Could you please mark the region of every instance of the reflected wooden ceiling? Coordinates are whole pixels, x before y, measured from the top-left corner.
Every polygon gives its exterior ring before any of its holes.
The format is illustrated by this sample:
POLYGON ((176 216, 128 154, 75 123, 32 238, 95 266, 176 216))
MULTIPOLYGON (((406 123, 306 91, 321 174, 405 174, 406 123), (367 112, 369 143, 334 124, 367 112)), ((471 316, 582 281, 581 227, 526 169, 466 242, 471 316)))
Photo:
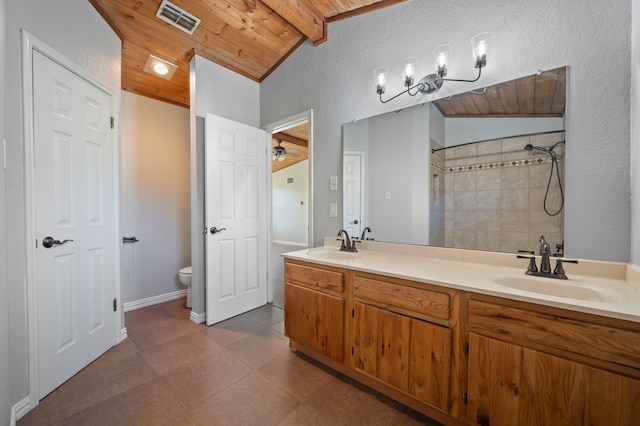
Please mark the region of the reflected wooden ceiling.
POLYGON ((566 81, 566 67, 560 68, 525 77, 480 89, 475 91, 463 93, 449 98, 444 98, 433 102, 444 117, 561 117, 565 115, 566 81))
POLYGON ((272 145, 274 148, 277 144, 277 140, 281 140, 281 146, 291 155, 286 155, 284 161, 281 162, 277 160, 272 161, 272 172, 278 171, 305 160, 308 158, 308 141, 309 127, 307 123, 272 135, 272 145))
POLYGON ((185 107, 189 107, 189 60, 196 54, 260 83, 308 38, 317 46, 328 39, 327 23, 365 13, 402 2, 407 0, 169 0, 175 5, 201 20, 192 36, 156 17, 156 13, 162 0, 89 0, 96 10, 100 13, 122 40, 122 89, 185 107), (179 66, 176 72, 169 81, 143 71, 143 67, 150 54, 179 66))

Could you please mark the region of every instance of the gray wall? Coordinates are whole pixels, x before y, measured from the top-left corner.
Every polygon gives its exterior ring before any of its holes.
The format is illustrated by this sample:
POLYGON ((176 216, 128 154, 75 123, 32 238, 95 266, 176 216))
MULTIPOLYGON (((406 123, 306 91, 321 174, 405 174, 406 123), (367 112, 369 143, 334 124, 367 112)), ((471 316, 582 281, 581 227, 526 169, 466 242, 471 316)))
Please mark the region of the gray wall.
POLYGON ((24 28, 33 35, 97 77, 117 96, 120 86, 120 68, 121 44, 119 39, 90 4, 87 0, 50 1, 46 0, 14 0, 6 2, 6 55, 4 93, 6 104, 12 107, 6 109, 6 127, 4 131, 7 141, 8 166, 7 171, 7 205, 12 207, 7 210, 8 230, 5 241, 11 241, 11 250, 4 249, 7 259, 8 296, 0 298, 8 302, 10 341, 10 388, 9 405, 13 406, 28 395, 26 300, 25 275, 26 268, 25 243, 24 156, 22 126, 21 71, 21 46, 20 29, 24 28))
MULTIPOLYGON (((418 1, 404 3, 361 16, 329 24, 329 41, 317 47, 306 42, 261 84, 261 119, 264 124, 312 108, 314 112, 314 138, 322 144, 314 153, 314 245, 322 245, 322 237, 336 234, 336 224, 327 217, 329 202, 341 203, 340 192, 330 192, 326 183, 331 175, 341 175, 341 127, 344 123, 475 88, 479 85, 449 82, 436 94, 413 98, 406 96, 384 105, 377 101, 372 71, 375 67, 388 64, 391 76, 400 74, 400 61, 407 56, 419 56, 418 75, 433 73, 431 49, 444 42, 454 46, 449 68, 451 78, 473 78, 475 73, 470 60, 469 39, 481 31, 493 31, 493 45, 480 85, 489 85, 565 65, 569 66, 567 114, 566 215, 566 250, 569 255, 593 259, 628 261, 630 257, 631 212, 630 207, 630 55, 631 3, 627 0, 613 0, 604 8, 599 0, 497 0, 489 3, 454 0, 440 4, 436 13, 424 13, 424 2, 418 1)), ((401 90, 401 82, 392 78, 388 88, 390 94, 401 90)))
POLYGON ((125 236, 136 236, 140 241, 136 243, 129 243, 121 245, 121 294, 123 303, 130 303, 186 289, 179 281, 178 272, 180 268, 190 265, 190 156, 189 109, 128 92, 122 92, 120 160, 120 235, 125 236))

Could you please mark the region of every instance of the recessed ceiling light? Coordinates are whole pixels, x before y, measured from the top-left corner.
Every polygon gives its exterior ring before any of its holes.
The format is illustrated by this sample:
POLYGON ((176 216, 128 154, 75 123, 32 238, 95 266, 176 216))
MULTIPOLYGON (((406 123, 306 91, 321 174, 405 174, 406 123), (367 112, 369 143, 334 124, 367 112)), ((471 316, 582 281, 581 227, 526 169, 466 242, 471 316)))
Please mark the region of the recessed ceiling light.
POLYGON ((169 80, 173 75, 177 69, 177 65, 157 57, 153 55, 150 55, 144 65, 143 70, 146 72, 164 79, 169 80))

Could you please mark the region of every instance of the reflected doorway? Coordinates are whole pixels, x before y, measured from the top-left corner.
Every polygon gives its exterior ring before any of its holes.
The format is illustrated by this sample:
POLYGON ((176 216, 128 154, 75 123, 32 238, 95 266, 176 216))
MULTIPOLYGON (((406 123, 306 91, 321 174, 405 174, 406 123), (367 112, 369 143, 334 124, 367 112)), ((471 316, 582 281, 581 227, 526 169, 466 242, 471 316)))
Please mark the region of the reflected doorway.
POLYGON ((311 243, 311 161, 310 157, 311 149, 310 112, 287 120, 272 128, 271 189, 271 245, 269 282, 272 303, 277 307, 284 308, 284 262, 281 254, 309 247, 311 243))

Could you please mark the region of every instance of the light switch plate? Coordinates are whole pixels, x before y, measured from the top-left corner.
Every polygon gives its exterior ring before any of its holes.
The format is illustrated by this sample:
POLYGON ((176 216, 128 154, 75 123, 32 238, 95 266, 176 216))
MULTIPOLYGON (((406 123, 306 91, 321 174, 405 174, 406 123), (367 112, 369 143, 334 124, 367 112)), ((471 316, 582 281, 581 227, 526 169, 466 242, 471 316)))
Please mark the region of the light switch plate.
POLYGON ((333 191, 337 191, 338 189, 338 177, 336 176, 331 176, 330 179, 330 190, 333 191))
POLYGON ((337 218, 337 203, 330 203, 329 206, 329 217, 332 218, 337 218))

